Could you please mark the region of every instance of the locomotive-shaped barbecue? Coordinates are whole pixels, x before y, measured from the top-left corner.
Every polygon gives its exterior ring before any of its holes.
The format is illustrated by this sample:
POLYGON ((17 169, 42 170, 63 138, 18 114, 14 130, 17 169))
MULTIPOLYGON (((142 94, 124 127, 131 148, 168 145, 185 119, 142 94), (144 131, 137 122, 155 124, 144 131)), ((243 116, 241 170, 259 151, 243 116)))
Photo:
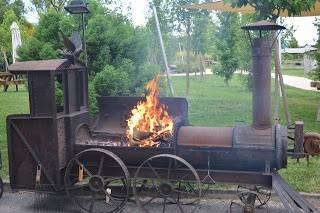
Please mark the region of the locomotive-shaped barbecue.
MULTIPOLYGON (((271 188, 276 177, 275 171, 287 166, 287 129, 283 126, 271 124, 271 46, 270 39, 260 37, 253 40, 253 121, 251 125, 237 124, 234 128, 218 127, 198 127, 188 126, 188 104, 186 98, 160 98, 160 103, 166 106, 168 114, 174 123, 172 135, 168 140, 155 146, 135 146, 126 144, 127 121, 132 110, 143 97, 98 97, 99 113, 97 119, 91 119, 88 110, 88 72, 83 63, 76 59, 66 59, 22 62, 18 62, 10 66, 10 72, 16 75, 24 74, 28 75, 28 83, 30 106, 30 115, 10 115, 7 120, 10 172, 10 184, 13 189, 35 189, 37 185, 47 186, 48 190, 66 190, 67 194, 82 208, 89 212, 106 212, 119 211, 133 192, 138 205, 143 212, 148 212, 148 206, 157 201, 162 202, 163 212, 175 205, 182 212, 193 212, 200 200, 202 183, 212 184, 216 182, 222 182, 257 185, 271 188), (57 106, 55 93, 57 82, 62 85, 63 95, 63 105, 57 106), (193 203, 193 207, 182 205, 193 203)), ((273 30, 278 30, 284 27, 264 22, 253 27, 268 27, 273 30)), ((245 200, 252 203, 252 194, 245 200)), ((256 199, 254 194, 253 205, 256 199)))

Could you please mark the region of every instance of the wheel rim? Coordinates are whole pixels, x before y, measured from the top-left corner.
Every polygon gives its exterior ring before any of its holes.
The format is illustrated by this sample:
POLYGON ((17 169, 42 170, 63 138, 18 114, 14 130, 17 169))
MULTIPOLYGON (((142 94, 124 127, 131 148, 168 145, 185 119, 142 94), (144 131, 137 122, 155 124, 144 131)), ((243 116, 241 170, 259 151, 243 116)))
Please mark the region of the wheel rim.
POLYGON ((94 213, 96 212, 101 213, 106 213, 118 211, 124 206, 128 199, 129 193, 129 186, 130 184, 129 173, 126 167, 120 158, 119 158, 111 152, 101 149, 88 149, 78 154, 71 159, 67 167, 65 174, 65 187, 67 195, 82 209, 87 212, 94 213), (120 175, 116 177, 111 177, 107 175, 105 168, 110 165, 119 167, 120 175), (83 168, 83 173, 79 171, 79 167, 83 168), (86 159, 91 159, 89 164, 86 159))
POLYGON ((247 199, 250 194, 254 194, 256 195, 255 208, 259 208, 266 205, 269 201, 271 197, 271 191, 268 189, 264 187, 260 186, 254 186, 253 188, 249 188, 249 187, 239 185, 237 188, 237 195, 240 200, 244 205, 248 205, 247 200, 247 199))
POLYGON ((0 199, 2 197, 4 189, 3 188, 3 182, 1 178, 0 179, 0 199))
POLYGON ((196 171, 188 162, 181 158, 174 155, 163 154, 152 157, 148 159, 140 165, 135 174, 133 182, 133 190, 136 202, 141 211, 145 213, 153 212, 149 209, 156 203, 161 203, 162 212, 170 212, 174 210, 178 210, 178 212, 187 213, 195 212, 200 202, 201 192, 201 184, 200 179, 196 171), (188 183, 192 182, 197 190, 193 197, 191 203, 194 205, 185 206, 182 199, 191 195, 189 192, 181 190, 181 184, 185 179, 188 183), (166 162, 165 166, 161 168, 154 166, 159 162, 166 162), (148 179, 144 178, 145 172, 149 171, 148 179), (183 169, 184 169, 182 174, 176 171, 183 169))

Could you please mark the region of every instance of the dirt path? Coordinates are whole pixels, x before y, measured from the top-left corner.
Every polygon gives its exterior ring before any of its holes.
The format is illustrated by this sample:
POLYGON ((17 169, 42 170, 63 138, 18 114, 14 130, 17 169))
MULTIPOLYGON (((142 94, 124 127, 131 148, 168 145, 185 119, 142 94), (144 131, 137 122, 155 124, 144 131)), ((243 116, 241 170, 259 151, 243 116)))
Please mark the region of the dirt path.
MULTIPOLYGON (((297 88, 305 90, 314 91, 319 91, 315 88, 311 87, 311 82, 313 81, 307 78, 294 76, 284 75, 283 76, 284 84, 287 85, 297 88)), ((272 74, 272 78, 275 78, 275 74, 273 72, 272 74)))

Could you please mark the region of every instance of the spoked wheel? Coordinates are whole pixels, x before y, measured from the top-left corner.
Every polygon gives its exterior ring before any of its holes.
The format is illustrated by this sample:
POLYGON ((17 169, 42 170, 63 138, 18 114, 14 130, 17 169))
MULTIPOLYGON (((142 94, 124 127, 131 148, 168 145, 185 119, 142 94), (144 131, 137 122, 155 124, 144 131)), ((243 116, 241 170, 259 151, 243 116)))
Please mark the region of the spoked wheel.
POLYGON ((121 159, 111 152, 103 149, 90 149, 83 151, 73 157, 69 163, 65 173, 65 186, 67 195, 81 208, 87 212, 94 213, 107 213, 120 211, 128 200, 130 182, 128 170, 121 159), (111 174, 117 174, 117 176, 111 176, 111 174))
POLYGON ((0 199, 2 197, 4 189, 3 188, 3 181, 0 177, 0 199))
POLYGON ((240 200, 243 204, 248 204, 249 196, 252 196, 250 195, 254 194, 256 199, 255 200, 254 206, 255 208, 259 208, 266 205, 270 199, 271 197, 271 191, 268 189, 264 187, 260 186, 255 186, 252 188, 247 187, 239 185, 237 189, 237 195, 240 200))
POLYGON ((304 148, 305 152, 309 154, 314 156, 316 155, 320 155, 320 134, 318 133, 313 133, 307 132, 309 133, 305 133, 304 138, 304 148))
MULTIPOLYGON (((178 199, 178 201, 183 205, 194 205, 196 201, 198 200, 194 199, 199 193, 197 186, 197 184, 193 182, 182 181, 178 181, 175 185, 175 186, 178 190, 178 195, 177 193, 178 199)), ((201 184, 201 196, 205 196, 205 195, 209 189, 210 186, 208 185, 201 184)))
POLYGON ((136 202, 141 211, 145 213, 154 212, 151 209, 160 204, 161 206, 161 212, 174 212, 176 211, 184 213, 192 213, 197 209, 200 202, 201 192, 201 184, 200 179, 195 169, 186 161, 178 156, 166 154, 161 154, 148 159, 140 165, 135 174, 133 182, 133 190, 136 202), (183 203, 193 203, 187 206, 183 203), (147 175, 148 179, 145 179, 147 175))

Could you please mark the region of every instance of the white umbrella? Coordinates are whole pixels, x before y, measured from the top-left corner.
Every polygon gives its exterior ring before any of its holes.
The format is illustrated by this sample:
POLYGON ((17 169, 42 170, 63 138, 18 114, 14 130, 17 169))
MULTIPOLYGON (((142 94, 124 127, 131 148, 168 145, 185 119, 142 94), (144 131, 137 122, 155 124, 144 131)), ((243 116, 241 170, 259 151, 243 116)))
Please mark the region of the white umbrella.
POLYGON ((13 22, 10 28, 12 36, 12 55, 13 63, 17 62, 16 61, 17 55, 17 48, 22 45, 20 31, 18 26, 16 22, 13 22))

